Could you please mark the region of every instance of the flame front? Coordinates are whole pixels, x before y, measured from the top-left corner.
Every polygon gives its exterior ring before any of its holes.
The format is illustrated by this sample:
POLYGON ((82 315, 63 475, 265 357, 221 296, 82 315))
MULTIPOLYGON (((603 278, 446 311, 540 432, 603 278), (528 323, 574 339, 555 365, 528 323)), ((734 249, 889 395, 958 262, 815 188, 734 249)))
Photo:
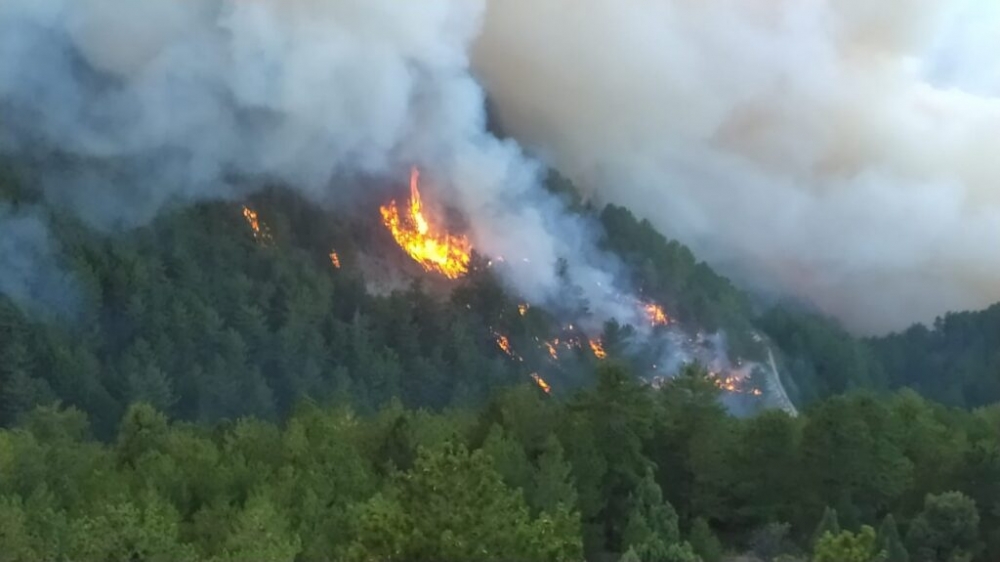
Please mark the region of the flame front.
POLYGON ((669 322, 669 318, 666 314, 661 306, 655 303, 647 303, 643 305, 643 309, 652 326, 658 326, 665 325, 669 322))
POLYGON ((242 213, 244 217, 251 229, 255 240, 263 244, 267 243, 271 238, 270 234, 266 227, 261 225, 257 212, 245 205, 242 208, 242 213))
POLYGON ((508 336, 495 332, 494 331, 495 340, 499 348, 507 355, 513 359, 523 362, 523 358, 514 352, 509 340, 508 336))
POLYGON ((501 335, 497 335, 496 340, 498 347, 508 355, 513 357, 513 353, 507 336, 501 335))
POLYGON ((600 340, 591 339, 589 342, 590 347, 594 354, 598 359, 605 359, 607 355, 604 349, 603 344, 600 340))
POLYGON ((423 212, 419 186, 419 170, 412 168, 410 180, 410 199, 406 215, 402 217, 395 200, 380 207, 384 225, 389 229, 397 243, 418 263, 427 271, 436 271, 451 279, 456 279, 467 273, 471 256, 471 245, 466 236, 455 236, 440 230, 428 222, 423 212))
POLYGON ((712 372, 710 376, 718 388, 727 392, 740 394, 739 393, 749 394, 760 397, 763 393, 761 389, 749 385, 749 379, 745 377, 734 374, 721 374, 712 372))
POLYGON ((341 269, 341 264, 338 253, 335 251, 331 251, 329 255, 330 260, 333 266, 337 269, 341 269))
POLYGON ((531 376, 539 387, 548 395, 551 391, 551 387, 541 376, 536 373, 531 373, 531 376))
POLYGON ((544 341, 544 346, 545 346, 550 357, 554 360, 558 360, 558 354, 557 347, 561 341, 557 338, 552 341, 544 341))

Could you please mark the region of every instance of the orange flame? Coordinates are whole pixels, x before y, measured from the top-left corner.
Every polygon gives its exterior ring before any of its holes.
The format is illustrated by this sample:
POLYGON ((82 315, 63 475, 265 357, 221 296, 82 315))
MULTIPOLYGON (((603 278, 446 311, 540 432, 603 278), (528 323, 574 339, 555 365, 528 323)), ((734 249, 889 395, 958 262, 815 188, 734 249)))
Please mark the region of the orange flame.
POLYGON ((539 387, 548 395, 551 391, 551 386, 540 376, 536 373, 531 373, 531 376, 539 387))
POLYGON ((506 336, 502 335, 498 335, 496 340, 499 348, 507 354, 512 356, 512 352, 509 340, 506 336))
POLYGON ((507 355, 513 359, 515 359, 518 361, 523 361, 523 358, 515 353, 514 352, 511 345, 508 337, 504 335, 498 333, 494 333, 496 338, 496 342, 499 348, 507 355))
POLYGON ((550 342, 548 341, 543 342, 550 356, 554 360, 558 360, 558 352, 556 346, 558 346, 561 341, 557 338, 550 342))
POLYGON ((340 269, 341 265, 338 253, 335 251, 331 251, 329 255, 330 260, 332 264, 336 269, 340 269))
POLYGON ((607 355, 604 349, 603 344, 600 340, 595 340, 591 339, 589 342, 590 347, 594 354, 598 359, 605 359, 607 355))
POLYGON ((423 213, 421 198, 419 190, 419 170, 412 168, 410 180, 410 198, 406 218, 401 216, 395 200, 380 207, 384 225, 389 229, 397 243, 418 263, 427 271, 436 271, 451 279, 456 279, 467 273, 471 256, 471 244, 465 236, 455 236, 443 231, 430 224, 423 213))
POLYGON ((260 242, 265 243, 271 239, 271 237, 265 225, 263 228, 259 220, 257 212, 245 205, 242 208, 242 212, 245 219, 249 225, 253 233, 254 239, 260 242))
POLYGON ((754 396, 761 396, 763 393, 761 389, 747 385, 748 379, 744 377, 731 374, 722 375, 711 371, 710 376, 713 380, 714 384, 720 389, 732 393, 741 393, 750 394, 754 396))
POLYGON ((652 326, 656 326, 665 325, 669 322, 669 318, 666 314, 661 306, 655 303, 647 303, 643 305, 643 309, 652 326))

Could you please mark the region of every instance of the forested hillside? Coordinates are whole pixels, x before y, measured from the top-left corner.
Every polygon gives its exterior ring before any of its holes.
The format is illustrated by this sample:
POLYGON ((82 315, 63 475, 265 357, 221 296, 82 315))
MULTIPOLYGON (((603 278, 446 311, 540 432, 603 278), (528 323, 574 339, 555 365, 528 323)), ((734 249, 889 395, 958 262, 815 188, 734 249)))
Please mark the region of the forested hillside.
MULTIPOLYGON (((454 286, 422 288, 416 279, 410 289, 384 294, 368 291, 362 245, 384 233, 347 215, 321 211, 278 189, 250 202, 263 232, 255 235, 237 203, 208 203, 166 214, 149 225, 120 234, 97 232, 57 212, 49 212, 60 260, 67 267, 71 290, 41 315, 0 296, 0 423, 9 425, 35 406, 58 400, 87 412, 97 435, 109 438, 129 403, 146 400, 174 419, 208 422, 245 415, 280 421, 303 396, 325 404, 350 404, 361 412, 372 412, 395 396, 410 408, 482 405, 492 388, 526 381, 530 372, 539 371, 560 393, 589 383, 595 359, 587 349, 564 354, 553 364, 537 342, 554 334, 558 320, 539 307, 520 313, 518 296, 507 293, 482 262, 454 286), (520 360, 514 360, 497 347, 498 333, 508 337, 520 360), (330 250, 336 250, 339 268, 331 264, 330 250)), ((727 329, 738 346, 750 323, 747 298, 676 243, 668 241, 623 209, 609 207, 601 217, 607 233, 606 245, 633 265, 640 290, 666 304, 672 316, 695 328, 727 329)), ((603 339, 612 358, 625 350, 630 331, 614 324, 603 339)), ((32 199, 32 192, 9 179, 5 190, 14 207, 32 199)))
MULTIPOLYGON (((601 360, 583 347, 552 362, 538 341, 559 329, 557 318, 538 307, 522 307, 477 256, 470 274, 452 285, 417 275, 410 288, 387 293, 370 288, 371 225, 344 213, 320 210, 277 188, 248 200, 261 230, 253 231, 239 202, 206 203, 164 214, 150 225, 122 233, 95 231, 55 209, 36 205, 34 193, 8 173, 0 190, 10 209, 43 209, 70 281, 57 306, 37 312, 0 297, 0 423, 0 548, 8 559, 139 560, 571 560, 712 561, 747 552, 763 560, 875 561, 883 550, 891 561, 995 560, 1000 554, 1000 413, 995 406, 973 411, 950 409, 898 388, 910 386, 927 397, 955 406, 981 406, 997 400, 997 309, 948 316, 933 327, 866 341, 850 336, 832 320, 783 306, 761 312, 748 295, 624 208, 609 206, 593 217, 603 230, 602 246, 622 259, 638 292, 665 305, 671 315, 693 330, 726 332, 732 355, 761 360, 754 333, 767 334, 802 416, 769 411, 749 418, 732 417, 720 404, 718 385, 697 367, 657 389, 640 381, 648 374, 629 327, 608 323, 602 336, 609 359, 601 360), (552 394, 532 384, 531 373, 543 375, 552 394), (497 346, 502 333, 516 353, 497 346)), ((549 188, 565 195, 578 213, 594 213, 566 181, 553 174, 549 188)))
POLYGON ((281 425, 246 417, 216 426, 171 422, 148 404, 129 407, 111 443, 93 442, 85 413, 43 407, 25 415, 19 429, 0 431, 0 542, 4 560, 396 560, 405 561, 538 560, 719 561, 738 551, 762 560, 842 562, 996 560, 1000 553, 1000 480, 1000 411, 995 407, 974 412, 945 409, 906 391, 881 400, 864 393, 821 400, 797 419, 777 411, 746 419, 730 418, 716 400, 718 389, 695 368, 657 390, 639 383, 616 363, 603 364, 596 385, 558 401, 528 383, 493 393, 484 408, 433 413, 391 403, 370 417, 346 409, 300 404, 281 425))

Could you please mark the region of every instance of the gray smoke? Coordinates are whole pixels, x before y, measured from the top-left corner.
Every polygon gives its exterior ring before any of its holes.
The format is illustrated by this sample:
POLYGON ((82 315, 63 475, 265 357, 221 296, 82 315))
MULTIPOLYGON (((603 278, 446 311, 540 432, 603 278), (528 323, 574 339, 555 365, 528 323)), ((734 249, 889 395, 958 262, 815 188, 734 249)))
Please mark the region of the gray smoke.
POLYGON ((377 177, 386 185, 403 185, 411 164, 424 169, 426 199, 454 205, 467 220, 476 250, 488 256, 505 256, 507 266, 499 269, 513 287, 535 304, 558 299, 565 282, 556 272, 560 258, 570 279, 583 287, 600 317, 620 313, 619 307, 600 298, 615 280, 614 262, 596 252, 592 227, 565 214, 562 204, 539 187, 540 168, 513 142, 499 140, 486 132, 483 91, 470 72, 469 47, 480 30, 485 3, 466 0, 185 0, 3 0, 0 11, 0 152, 47 156, 59 165, 48 166, 40 187, 49 203, 67 208, 98 228, 117 229, 143 224, 165 208, 201 200, 238 197, 267 181, 280 181, 320 204, 341 203, 351 194, 333 187, 341 176, 377 177))
POLYGON ((66 318, 72 315, 78 301, 78 288, 69 274, 61 267, 57 252, 51 240, 43 218, 37 209, 15 210, 0 204, 0 272, 0 294, 6 295, 24 311, 49 319, 66 318))
POLYGON ((929 319, 948 310, 979 308, 1000 299, 1000 146, 996 131, 1000 129, 1000 3, 971 0, 495 0, 490 3, 474 52, 475 67, 495 102, 504 128, 601 200, 626 205, 744 284, 807 300, 861 332, 877 332, 929 319))

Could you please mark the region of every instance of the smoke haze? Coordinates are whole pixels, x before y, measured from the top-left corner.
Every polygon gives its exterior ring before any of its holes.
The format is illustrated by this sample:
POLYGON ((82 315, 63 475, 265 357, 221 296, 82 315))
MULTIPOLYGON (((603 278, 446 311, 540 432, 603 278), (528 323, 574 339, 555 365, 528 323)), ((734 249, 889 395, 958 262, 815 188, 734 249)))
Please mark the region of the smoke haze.
POLYGON ((336 180, 355 177, 378 178, 363 184, 403 185, 413 163, 425 170, 427 197, 456 206, 468 220, 473 242, 482 254, 508 257, 500 273, 532 303, 558 299, 562 281, 556 276, 556 260, 565 259, 570 277, 589 288, 612 286, 614 272, 594 249, 592 228, 565 215, 561 204, 539 187, 539 169, 513 141, 501 141, 486 132, 483 91, 469 70, 470 45, 480 29, 484 3, 464 0, 427 0, 415 3, 380 0, 146 0, 7 0, 0 4, 0 110, 4 116, 0 152, 52 155, 60 160, 42 179, 40 187, 49 203, 70 209, 92 225, 104 229, 128 228, 151 220, 161 209, 205 199, 236 198, 269 180, 283 182, 319 204, 349 204, 352 193, 332 186, 359 183, 336 180))
POLYGON ((995 132, 1000 129, 1000 4, 970 0, 895 0, 874 3, 860 0, 659 0, 493 0, 474 50, 475 67, 497 106, 503 127, 602 201, 621 203, 648 219, 662 231, 692 246, 698 255, 753 288, 808 301, 862 333, 890 330, 952 310, 979 308, 1000 299, 1000 145, 995 132))
MULTIPOLYGON (((885 2, 802 0, 573 0, 424 0, 416 3, 385 0, 4 0, 0 7, 0 152, 58 158, 38 186, 49 203, 69 209, 95 227, 114 230, 144 224, 165 208, 206 199, 238 198, 267 181, 281 181, 320 205, 350 204, 347 177, 379 178, 375 184, 402 186, 412 163, 424 169, 426 198, 454 205, 467 219, 477 251, 507 258, 501 275, 533 304, 558 300, 565 289, 554 264, 562 257, 566 271, 602 315, 629 321, 621 300, 606 298, 618 274, 616 261, 594 250, 595 228, 565 213, 561 203, 540 188, 540 169, 515 142, 498 140, 485 131, 483 80, 507 130, 601 200, 623 203, 751 287, 804 298, 861 330, 881 330, 956 308, 975 308, 1000 298, 1000 197, 996 134, 1000 120, 997 9, 973 1, 895 0, 885 2)), ((20 284, 4 278, 0 289, 10 294, 20 284)), ((14 224, 9 213, 0 216, 0 226, 14 224)))
POLYGON ((70 317, 73 313, 79 296, 78 289, 72 278, 60 265, 56 249, 52 243, 45 222, 37 209, 15 210, 0 204, 0 272, 0 293, 4 294, 25 311, 50 319, 70 317))

